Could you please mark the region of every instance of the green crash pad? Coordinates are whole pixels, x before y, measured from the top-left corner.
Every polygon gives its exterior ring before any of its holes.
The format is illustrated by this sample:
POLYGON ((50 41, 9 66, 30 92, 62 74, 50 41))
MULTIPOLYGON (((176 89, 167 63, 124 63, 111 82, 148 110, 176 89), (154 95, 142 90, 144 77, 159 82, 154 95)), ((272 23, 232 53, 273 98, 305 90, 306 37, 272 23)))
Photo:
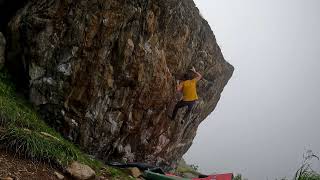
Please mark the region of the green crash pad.
POLYGON ((145 171, 144 173, 144 177, 148 180, 190 180, 190 179, 178 177, 168 176, 161 174, 156 173, 149 171, 145 171))

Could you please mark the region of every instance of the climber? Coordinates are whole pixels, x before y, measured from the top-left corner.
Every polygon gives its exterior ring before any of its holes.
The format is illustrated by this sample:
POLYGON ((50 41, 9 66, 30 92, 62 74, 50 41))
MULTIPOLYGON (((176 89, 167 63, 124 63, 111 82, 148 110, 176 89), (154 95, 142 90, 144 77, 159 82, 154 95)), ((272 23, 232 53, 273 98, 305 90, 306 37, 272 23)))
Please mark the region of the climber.
MULTIPOLYGON (((194 67, 191 68, 184 76, 185 80, 181 82, 177 85, 177 91, 180 92, 182 91, 183 95, 183 97, 175 106, 172 116, 169 116, 171 120, 174 120, 176 116, 178 109, 183 107, 188 106, 188 108, 183 118, 184 119, 186 119, 189 115, 195 103, 198 98, 196 88, 196 84, 202 77, 202 75, 196 71, 194 67), (196 77, 193 76, 196 75, 196 77)), ((184 121, 180 122, 183 123, 183 122, 184 121)))

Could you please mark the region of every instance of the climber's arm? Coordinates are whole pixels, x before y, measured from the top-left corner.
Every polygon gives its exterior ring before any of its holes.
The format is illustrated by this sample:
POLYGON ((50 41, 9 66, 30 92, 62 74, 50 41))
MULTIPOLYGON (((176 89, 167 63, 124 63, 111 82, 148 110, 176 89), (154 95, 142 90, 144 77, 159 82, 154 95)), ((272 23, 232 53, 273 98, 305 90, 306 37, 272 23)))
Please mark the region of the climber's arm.
POLYGON ((183 82, 180 82, 177 86, 177 88, 176 88, 178 92, 181 92, 183 89, 183 82))
POLYGON ((195 78, 193 78, 197 81, 199 81, 202 77, 202 75, 198 72, 196 71, 194 67, 193 66, 191 70, 198 76, 195 78))

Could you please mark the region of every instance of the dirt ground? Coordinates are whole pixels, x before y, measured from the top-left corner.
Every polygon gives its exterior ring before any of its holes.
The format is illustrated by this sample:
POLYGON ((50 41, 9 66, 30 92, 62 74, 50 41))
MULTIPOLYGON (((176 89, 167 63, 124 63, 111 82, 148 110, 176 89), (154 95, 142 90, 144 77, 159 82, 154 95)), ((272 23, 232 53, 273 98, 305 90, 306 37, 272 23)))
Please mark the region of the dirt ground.
POLYGON ((31 160, 24 159, 20 157, 15 157, 14 155, 3 150, 0 150, 0 180, 4 179, 8 180, 11 178, 15 180, 58 180, 58 179, 54 173, 57 172, 63 174, 56 169, 45 164, 32 162, 31 160))

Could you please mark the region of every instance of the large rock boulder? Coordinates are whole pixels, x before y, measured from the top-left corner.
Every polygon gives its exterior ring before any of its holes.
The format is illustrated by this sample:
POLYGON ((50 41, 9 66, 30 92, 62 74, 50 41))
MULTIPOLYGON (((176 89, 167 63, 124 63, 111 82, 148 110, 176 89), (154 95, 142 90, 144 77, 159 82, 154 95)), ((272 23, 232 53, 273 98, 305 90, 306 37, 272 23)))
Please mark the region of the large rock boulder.
POLYGON ((24 84, 31 101, 48 122, 88 152, 103 159, 121 159, 129 161, 141 161, 159 165, 172 164, 182 157, 191 145, 199 124, 214 110, 223 89, 233 72, 233 67, 225 61, 213 34, 207 22, 201 17, 197 8, 192 0, 82 0, 30 0, 9 23, 8 64, 11 71, 20 83, 24 84), (167 116, 172 110, 179 97, 175 91, 176 82, 192 65, 205 76, 198 84, 198 93, 200 98, 191 115, 184 124, 180 124, 181 110, 176 122, 169 120, 167 116))

